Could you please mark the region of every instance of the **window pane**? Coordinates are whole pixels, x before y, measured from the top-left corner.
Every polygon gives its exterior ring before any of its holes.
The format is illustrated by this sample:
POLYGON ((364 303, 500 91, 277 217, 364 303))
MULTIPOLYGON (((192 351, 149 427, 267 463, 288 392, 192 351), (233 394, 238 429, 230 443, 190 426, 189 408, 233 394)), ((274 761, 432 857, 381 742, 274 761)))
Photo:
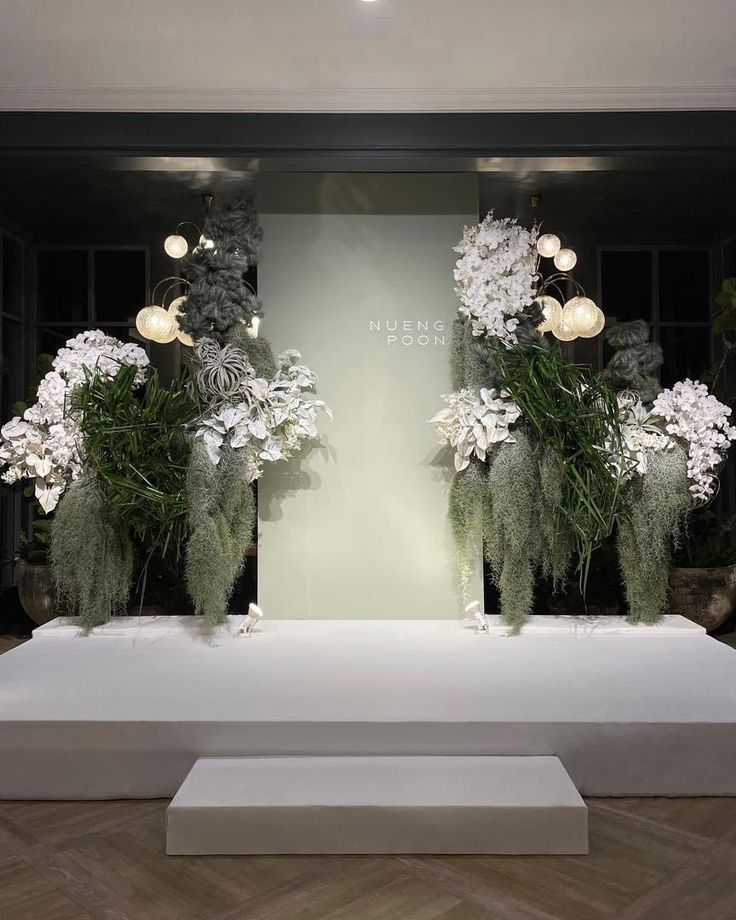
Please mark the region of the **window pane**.
POLYGON ((86 330, 87 326, 76 327, 62 327, 58 328, 50 327, 38 327, 36 337, 36 355, 47 354, 54 356, 59 349, 64 346, 67 341, 77 335, 81 332, 86 330))
POLYGON ((660 319, 664 322, 706 322, 710 320, 711 285, 710 280, 710 255, 708 251, 685 250, 659 251, 659 289, 660 319))
POLYGON ((2 323, 2 398, 0 408, 2 424, 12 416, 12 404, 22 398, 24 382, 23 378, 22 323, 7 318, 3 318, 2 323))
POLYGON ((23 247, 18 241, 8 236, 4 236, 2 242, 2 311, 21 317, 23 310, 23 247))
POLYGON ((688 378, 701 380, 711 363, 710 354, 711 335, 709 328, 687 327, 662 327, 659 333, 664 354, 664 364, 662 370, 662 382, 664 386, 671 386, 674 382, 688 378))
POLYGON ((81 321, 86 322, 88 314, 88 287, 87 252, 83 250, 50 250, 37 252, 37 315, 40 320, 73 321, 81 321))
POLYGON ((123 321, 134 317, 139 310, 146 305, 145 252, 130 250, 101 250, 94 253, 95 289, 95 304, 96 316, 99 321, 123 321))
POLYGON ((602 307, 608 317, 614 317, 619 321, 642 319, 651 320, 653 294, 652 251, 603 251, 601 255, 601 293, 602 307))

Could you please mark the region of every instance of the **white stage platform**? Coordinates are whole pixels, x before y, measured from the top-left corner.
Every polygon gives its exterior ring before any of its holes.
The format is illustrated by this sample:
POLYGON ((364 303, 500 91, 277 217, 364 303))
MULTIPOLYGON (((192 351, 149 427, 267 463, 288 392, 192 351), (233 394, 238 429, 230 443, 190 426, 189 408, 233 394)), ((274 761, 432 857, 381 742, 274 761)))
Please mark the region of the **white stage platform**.
POLYGON ((207 641, 187 618, 118 620, 88 639, 77 637, 75 626, 53 623, 37 630, 33 640, 0 657, 0 799, 78 799, 173 796, 199 756, 297 755, 557 755, 582 793, 590 795, 736 795, 736 653, 686 621, 670 617, 657 627, 630 627, 617 620, 595 621, 539 618, 518 637, 505 637, 496 624, 489 635, 479 635, 453 621, 267 621, 251 639, 222 633, 207 641))

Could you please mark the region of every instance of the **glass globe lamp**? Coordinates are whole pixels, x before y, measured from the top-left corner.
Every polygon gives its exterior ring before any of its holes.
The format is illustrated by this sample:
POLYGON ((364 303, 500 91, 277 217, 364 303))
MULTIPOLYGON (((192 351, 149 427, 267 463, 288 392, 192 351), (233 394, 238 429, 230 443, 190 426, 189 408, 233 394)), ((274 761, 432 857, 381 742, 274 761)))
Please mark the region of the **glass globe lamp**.
POLYGON ((537 250, 542 257, 549 258, 553 257, 561 250, 561 242, 558 236, 554 234, 549 233, 541 235, 537 242, 537 250))
POLYGON ((139 333, 145 338, 160 344, 166 344, 172 342, 176 337, 178 329, 176 321, 168 312, 158 305, 151 305, 142 309, 136 316, 136 327, 139 333))
POLYGON ((182 235, 174 234, 169 236, 165 239, 164 246, 165 253, 173 259, 179 259, 185 256, 188 251, 188 242, 182 235))
POLYGON ((540 306, 544 315, 544 321, 537 327, 537 331, 541 333, 552 332, 562 319, 563 307, 554 297, 547 295, 541 295, 536 298, 536 301, 540 306))
POLYGON ((598 314, 601 312, 592 299, 582 296, 575 296, 566 302, 563 311, 563 321, 574 331, 577 336, 586 337, 592 337, 592 332, 599 320, 598 314))
POLYGON ((580 333, 581 337, 587 338, 591 338, 595 337, 601 333, 605 326, 605 316, 602 310, 596 306, 596 318, 594 324, 588 329, 587 333, 580 333))
POLYGON ((554 257, 554 265, 559 271, 568 272, 573 269, 577 262, 577 257, 575 251, 569 248, 565 248, 558 251, 554 257))
POLYGON ((552 329, 552 333, 558 340, 566 342, 572 341, 577 338, 577 334, 565 318, 563 309, 563 315, 558 325, 552 329))

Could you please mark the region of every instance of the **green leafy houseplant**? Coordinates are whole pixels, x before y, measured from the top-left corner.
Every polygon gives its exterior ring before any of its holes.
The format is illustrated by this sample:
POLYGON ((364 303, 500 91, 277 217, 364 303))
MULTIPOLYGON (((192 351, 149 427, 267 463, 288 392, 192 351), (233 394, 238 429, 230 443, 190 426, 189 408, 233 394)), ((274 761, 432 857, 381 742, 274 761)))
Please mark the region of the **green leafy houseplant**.
POLYGON ((186 536, 186 477, 191 447, 184 427, 198 415, 198 407, 180 381, 167 388, 161 386, 157 373, 153 373, 141 396, 133 388, 136 367, 123 367, 112 381, 95 375, 75 392, 72 410, 79 415, 87 464, 92 470, 109 512, 125 524, 142 547, 165 557, 170 551, 177 557, 186 536))
POLYGON ((47 565, 50 547, 52 518, 43 518, 34 519, 29 535, 23 531, 20 535, 19 558, 33 565, 47 565))
POLYGON ((124 608, 130 592, 136 548, 141 558, 140 600, 143 604, 149 562, 154 554, 168 561, 176 571, 187 532, 186 477, 191 447, 184 427, 197 416, 198 408, 180 382, 164 389, 154 372, 142 394, 134 390, 135 367, 122 367, 113 379, 90 374, 85 384, 74 391, 71 411, 77 415, 84 442, 85 474, 69 490, 57 510, 52 529, 51 561, 60 596, 71 609, 78 609, 83 629, 88 630, 107 621, 115 613, 124 608))
POLYGON ((620 477, 613 475, 607 453, 621 444, 620 409, 616 396, 601 379, 584 367, 567 363, 546 349, 533 346, 527 350, 496 351, 496 362, 503 375, 503 385, 521 409, 525 421, 541 445, 556 457, 559 480, 559 492, 554 511, 554 533, 570 533, 577 559, 581 586, 584 592, 592 551, 611 534, 615 525, 621 484, 620 477))
POLYGON ((728 363, 736 347, 736 278, 728 278, 723 281, 721 289, 716 298, 716 309, 713 316, 713 334, 721 337, 722 354, 719 361, 705 378, 712 392, 729 405, 733 406, 734 400, 734 394, 728 388, 726 384, 726 371, 728 363))

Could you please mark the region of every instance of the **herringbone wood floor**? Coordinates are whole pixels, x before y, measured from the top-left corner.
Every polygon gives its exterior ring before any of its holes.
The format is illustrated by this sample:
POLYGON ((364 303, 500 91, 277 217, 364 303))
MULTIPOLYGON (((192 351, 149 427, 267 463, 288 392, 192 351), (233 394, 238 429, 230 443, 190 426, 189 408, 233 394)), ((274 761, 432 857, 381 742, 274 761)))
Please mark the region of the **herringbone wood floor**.
POLYGON ((589 801, 591 852, 588 857, 349 857, 167 858, 164 853, 165 801, 80 803, 0 803, 0 920, 339 920, 655 920, 736 920, 736 799, 594 799, 589 801))

